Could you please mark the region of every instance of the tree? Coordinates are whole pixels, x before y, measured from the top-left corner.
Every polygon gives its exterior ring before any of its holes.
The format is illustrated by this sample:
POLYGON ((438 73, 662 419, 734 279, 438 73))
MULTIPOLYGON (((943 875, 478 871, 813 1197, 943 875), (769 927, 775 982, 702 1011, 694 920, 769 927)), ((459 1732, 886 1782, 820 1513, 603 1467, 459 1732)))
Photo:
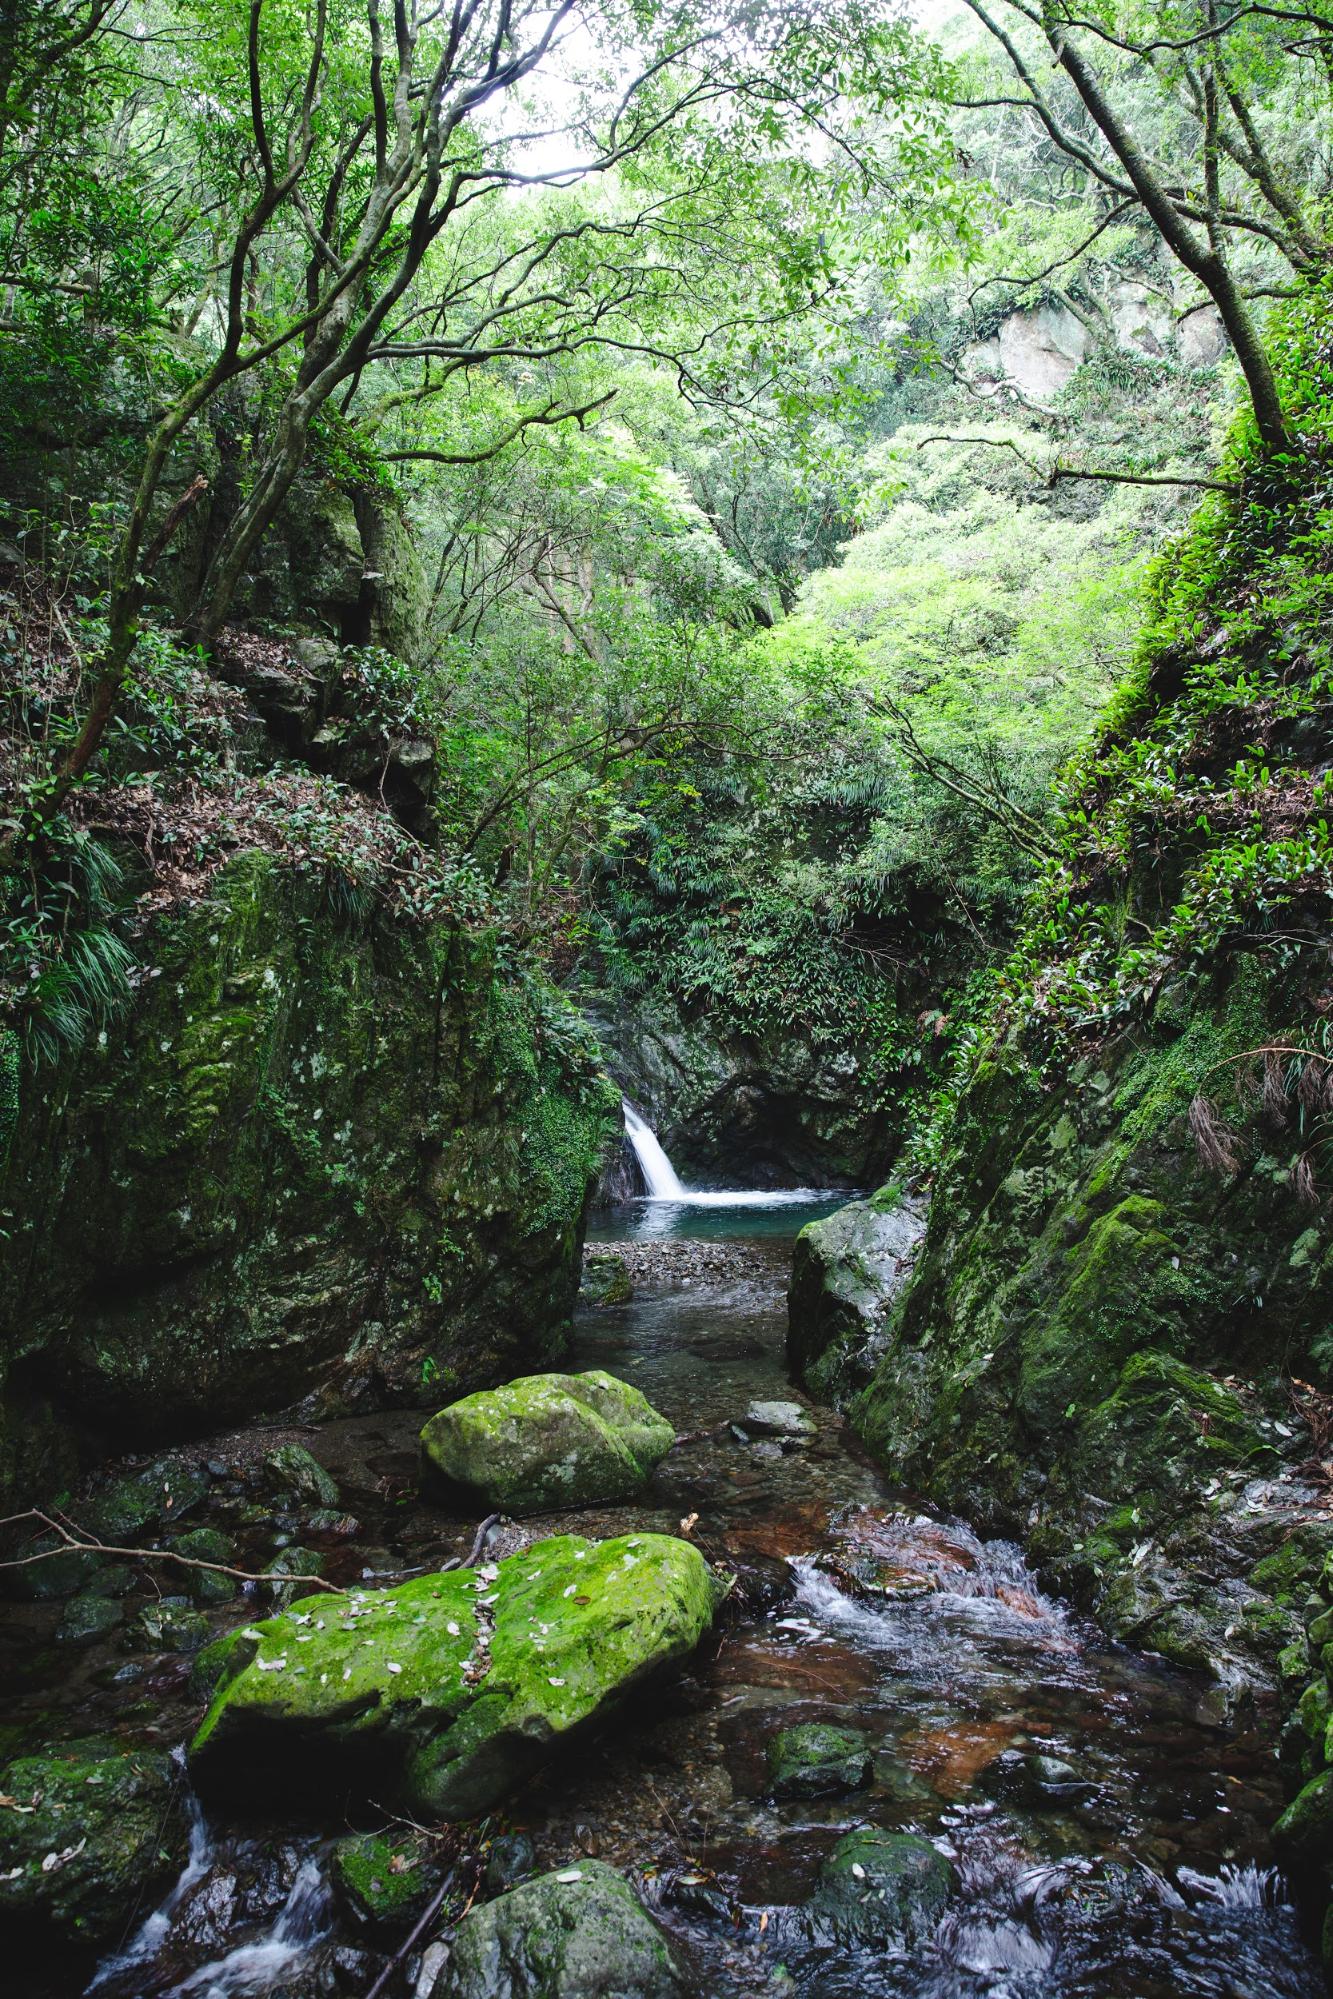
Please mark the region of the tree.
POLYGON ((1085 13, 1071 0, 965 0, 1004 56, 1021 92, 1017 98, 955 95, 955 103, 1018 105, 1033 118, 1056 151, 1081 170, 1113 215, 1144 213, 1176 261, 1201 285, 1218 309, 1246 384, 1258 433, 1270 457, 1290 453, 1293 442, 1255 303, 1286 279, 1314 280, 1328 268, 1330 247, 1312 149, 1301 139, 1295 104, 1316 95, 1326 102, 1333 68, 1333 11, 1228 3, 1224 0, 1173 0, 1165 7, 1123 4, 1085 13), (1154 86, 1145 102, 1143 80, 1154 86))
MULTIPOLYGON (((878 158, 850 141, 843 101, 902 107, 895 145, 909 149, 923 187, 930 140, 927 114, 910 110, 926 58, 901 21, 885 22, 861 0, 795 5, 758 19, 734 0, 701 11, 684 0, 454 0, 247 0, 158 0, 142 62, 122 43, 116 61, 129 69, 117 122, 121 145, 196 154, 172 237, 202 265, 202 287, 188 319, 198 361, 151 427, 127 520, 112 559, 104 649, 81 730, 29 816, 28 832, 53 816, 87 769, 124 688, 147 590, 146 555, 160 548, 164 482, 185 434, 243 377, 264 378, 264 422, 236 505, 210 523, 211 555, 190 631, 207 646, 225 622, 238 582, 305 463, 313 431, 332 404, 346 418, 373 381, 399 407, 444 399, 482 370, 520 369, 539 379, 552 364, 599 346, 671 362, 688 394, 725 401, 756 396, 791 320, 827 294, 836 274, 825 221, 810 196, 817 184, 836 210, 838 183, 873 181, 878 158), (544 70, 566 111, 543 114, 522 88, 544 70), (805 135, 815 128, 835 150, 816 171, 805 135), (591 80, 576 88, 564 64, 578 37, 577 58, 591 80), (568 190, 605 182, 606 196, 579 204, 568 190), (187 104, 163 132, 161 106, 187 104)), ((481 457, 529 427, 587 413, 546 394, 521 404, 506 429, 461 454, 481 457)), ((86 50, 111 34, 118 11, 73 8, 86 50)), ((451 446, 424 444, 399 456, 457 458, 451 446)), ((886 234, 911 222, 901 205, 886 210, 886 234)), ((40 88, 59 88, 58 55, 40 88)))

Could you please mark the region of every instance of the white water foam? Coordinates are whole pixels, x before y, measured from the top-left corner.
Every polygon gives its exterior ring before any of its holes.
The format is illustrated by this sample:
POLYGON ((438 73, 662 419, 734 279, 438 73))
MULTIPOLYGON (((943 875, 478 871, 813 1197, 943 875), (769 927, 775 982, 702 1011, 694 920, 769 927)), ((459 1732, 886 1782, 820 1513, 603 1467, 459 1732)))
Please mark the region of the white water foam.
MULTIPOLYGON (((190 1820, 190 1839, 185 1867, 166 1898, 144 1922, 124 1950, 103 1961, 86 1991, 90 1996, 106 1984, 152 1959, 166 1939, 173 1914, 209 1869, 214 1856, 213 1842, 199 1802, 192 1791, 187 1791, 186 1802, 190 1820)), ((184 1782, 184 1756, 179 1746, 173 1753, 173 1759, 181 1769, 184 1782)))
POLYGON ((224 1957, 202 1967, 171 1989, 166 1999, 244 1999, 244 1995, 265 1993, 330 1933, 332 1904, 328 1884, 316 1859, 309 1855, 301 1864, 285 1903, 268 1935, 235 1948, 224 1957))

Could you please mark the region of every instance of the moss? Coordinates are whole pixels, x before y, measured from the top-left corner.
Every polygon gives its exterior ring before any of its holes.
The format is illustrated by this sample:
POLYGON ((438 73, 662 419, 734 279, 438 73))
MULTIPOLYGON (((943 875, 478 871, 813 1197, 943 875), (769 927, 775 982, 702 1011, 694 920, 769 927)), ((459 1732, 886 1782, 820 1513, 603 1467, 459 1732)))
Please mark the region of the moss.
POLYGON ((714 1610, 714 1580, 698 1552, 682 1540, 648 1534, 599 1543, 563 1536, 541 1542, 482 1574, 462 1570, 416 1578, 391 1590, 322 1597, 238 1631, 212 1653, 207 1671, 216 1691, 190 1751, 192 1765, 205 1788, 232 1789, 254 1781, 247 1750, 284 1764, 305 1786, 342 1792, 356 1788, 441 1817, 467 1816, 489 1809, 559 1743, 593 1723, 640 1681, 685 1659, 709 1627, 714 1610))
MULTIPOLYGON (((48 1090, 23 1102, 7 1162, 0 1147, 0 1204, 12 1209, 16 1252, 0 1264, 0 1325, 10 1366, 39 1361, 60 1419, 116 1429, 121 1448, 161 1432, 221 1424, 316 1393, 323 1411, 422 1397, 425 1358, 467 1389, 559 1351, 576 1299, 584 1212, 617 1103, 590 1033, 566 1002, 536 975, 515 983, 501 969, 497 937, 331 906, 320 876, 253 851, 236 856, 211 879, 207 900, 163 913, 142 940, 151 970, 113 1034, 52 1070, 48 1090)), ((0 1476, 41 1485, 7 1414, 0 1476)))
POLYGON ((1053 1428, 1076 1405, 1099 1400, 1110 1387, 1126 1357, 1167 1323, 1166 1304, 1178 1291, 1172 1260, 1177 1248, 1165 1228, 1166 1215, 1162 1202, 1132 1194, 1090 1224, 1082 1240, 1065 1254, 1051 1317, 1034 1321, 1023 1336, 1019 1388, 1024 1415, 1044 1428, 1053 1428))
POLYGON ((603 1372, 592 1371, 576 1376, 546 1374, 523 1377, 497 1389, 475 1393, 441 1410, 420 1432, 424 1460, 428 1474, 488 1507, 527 1513, 629 1498, 641 1490, 654 1468, 675 1442, 675 1432, 636 1389, 603 1372))
POLYGON ((25 1801, 33 1809, 0 1813, 0 1909, 13 1933, 20 1925, 49 1927, 64 1939, 104 1940, 123 1932, 126 1912, 178 1870, 188 1841, 173 1764, 163 1751, 88 1738, 14 1760, 0 1774, 0 1792, 25 1801))
POLYGON ((335 1888, 354 1921, 378 1931, 406 1932, 433 1896, 441 1878, 435 1843, 428 1835, 400 1830, 354 1834, 336 1841, 330 1855, 330 1871, 335 1888))
POLYGON ((1299 1872, 1325 1867, 1333 1855, 1333 1768, 1324 1771, 1308 1782, 1280 1817, 1273 1831, 1274 1845, 1286 1864, 1299 1872))

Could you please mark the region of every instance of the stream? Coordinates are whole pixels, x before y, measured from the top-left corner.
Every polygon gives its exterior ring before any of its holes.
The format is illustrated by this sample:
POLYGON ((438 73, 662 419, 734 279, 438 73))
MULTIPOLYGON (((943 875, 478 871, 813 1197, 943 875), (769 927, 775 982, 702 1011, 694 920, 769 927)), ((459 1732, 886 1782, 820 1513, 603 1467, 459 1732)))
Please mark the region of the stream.
MULTIPOLYGON (((931 1518, 886 1485, 835 1414, 812 1408, 804 1439, 743 1438, 733 1429, 753 1401, 798 1401, 784 1369, 785 1291, 794 1232, 823 1206, 778 1199, 744 1206, 637 1202, 593 1231, 609 1248, 628 1247, 639 1275, 631 1305, 580 1314, 570 1368, 603 1367, 637 1385, 681 1433, 644 1503, 525 1522, 490 1542, 491 1559, 555 1529, 600 1534, 688 1529, 706 1554, 732 1564, 741 1579, 718 1641, 677 1686, 514 1798, 506 1823, 529 1834, 542 1870, 594 1855, 642 1881, 646 1903, 683 1945, 705 1995, 784 1994, 806 1999, 1314 1999, 1323 1989, 1263 1833, 1281 1806, 1276 1764, 1259 1731, 1227 1727, 1206 1683, 1117 1647, 1039 1589, 1014 1545, 982 1542, 961 1522, 931 1518), (959 1886, 933 1937, 901 1956, 822 1942, 802 1917, 823 1860, 846 1830, 865 1825, 923 1833, 953 1862, 959 1886), (780 1727, 824 1720, 863 1729, 875 1750, 873 1783, 852 1796, 778 1803, 767 1792, 765 1747, 780 1727)), ((196 1822, 187 1870, 159 1910, 128 1911, 124 1943, 80 1984, 31 1977, 31 1999, 234 1999, 311 1999, 369 1991, 387 1956, 349 1931, 330 1890, 324 1855, 343 1825, 309 1824, 295 1799, 268 1795, 254 1824, 196 1822)), ((297 1435, 335 1475, 357 1531, 319 1543, 333 1580, 365 1583, 466 1550, 475 1522, 446 1518, 416 1495, 416 1411, 276 1433, 297 1435)), ((69 1734, 131 1727, 168 1747, 186 1740, 195 1715, 187 1658, 130 1656, 110 1645, 83 1652, 56 1691, 3 1656, 13 1717, 59 1715, 69 1734)), ((198 1447, 213 1464, 241 1471, 255 1434, 237 1430, 198 1447)), ((219 1478, 209 1512, 239 1536, 242 1478, 219 1478)), ((430 1981, 413 1960, 390 1989, 397 1999, 430 1981)), ((235 1604, 213 1614, 218 1630, 237 1621, 235 1604)))

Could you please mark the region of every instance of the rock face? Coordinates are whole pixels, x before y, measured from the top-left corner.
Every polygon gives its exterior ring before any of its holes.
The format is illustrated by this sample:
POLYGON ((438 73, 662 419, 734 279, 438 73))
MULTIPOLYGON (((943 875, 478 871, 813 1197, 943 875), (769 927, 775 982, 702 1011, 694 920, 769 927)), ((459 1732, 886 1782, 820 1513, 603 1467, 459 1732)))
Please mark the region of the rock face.
POLYGON ((191 1766, 203 1789, 246 1793, 275 1774, 323 1795, 360 1794, 439 1818, 466 1817, 488 1811, 549 1755, 604 1718, 634 1690, 687 1658, 708 1630, 715 1608, 715 1579, 695 1548, 673 1537, 645 1535, 594 1543, 573 1536, 547 1539, 491 1568, 426 1576, 386 1591, 309 1599, 295 1610, 238 1631, 209 1657, 216 1691, 191 1750, 191 1766))
POLYGON ((81 1937, 91 1944, 107 1940, 124 1930, 128 1911, 146 1901, 181 1868, 189 1841, 181 1804, 181 1776, 169 1757, 157 1749, 127 1750, 115 1742, 88 1739, 17 1759, 0 1773, 0 1790, 17 1805, 0 1812, 0 1913, 13 1933, 25 1927, 56 1930, 65 1944, 81 1937))
POLYGON ((1047 401, 1066 386, 1088 351, 1091 339, 1084 323, 1065 307, 1046 304, 1031 311, 1012 313, 1002 322, 995 337, 968 348, 963 357, 964 368, 983 393, 994 391, 1008 381, 1037 402, 1047 401))
POLYGON ((891 1307, 906 1283, 925 1225, 921 1207, 889 1188, 868 1200, 853 1202, 801 1230, 795 1246, 789 1298, 788 1358, 794 1372, 823 1394, 834 1397, 866 1382, 884 1346, 891 1307))
POLYGON ((0 1204, 14 1210, 0 1282, 0 1486, 33 1492, 51 1476, 62 1428, 73 1418, 131 1444, 288 1406, 313 1392, 320 1411, 441 1398, 555 1351, 576 1297, 585 1204, 618 1106, 593 1044, 571 1013, 567 1034, 536 1036, 534 1001, 496 975, 491 943, 455 929, 335 912, 321 876, 251 851, 223 868, 200 903, 170 909, 139 944, 146 976, 129 1014, 100 1045, 39 1079, 22 1079, 17 1120, 0 1172, 0 1204), (56 1406, 52 1436, 42 1437, 39 1397, 56 1406))
MULTIPOLYGON (((730 1186, 806 1185, 854 1188, 878 1183, 891 1163, 898 1143, 893 1114, 867 1101, 863 1073, 873 1051, 851 1034, 843 1047, 815 1046, 787 1026, 756 1035, 719 1031, 707 1017, 689 1021, 660 994, 623 1015, 594 1022, 623 1089, 643 1110, 683 1179, 730 1186)), ((643 1190, 637 1167, 626 1146, 602 1181, 601 1199, 626 1199, 643 1190)))
POLYGON ((596 1369, 579 1375, 545 1374, 521 1378, 497 1389, 475 1393, 438 1412, 421 1431, 422 1454, 430 1477, 482 1507, 522 1514, 626 1499, 639 1492, 674 1442, 675 1432, 636 1389, 596 1369))
POLYGON ((671 1945, 647 1914, 629 1884, 612 1869, 592 1860, 525 1883, 465 1916, 455 1932, 448 1962, 433 1986, 429 1999, 684 1999, 691 1988, 671 1945))
POLYGON ((851 1252, 827 1281, 871 1309, 828 1308, 807 1251, 793 1294, 806 1376, 855 1385, 868 1365, 872 1377, 851 1403, 852 1418, 897 1481, 1000 1532, 1022 1536, 1053 1586, 1090 1604, 1106 1627, 1235 1686, 1273 1684, 1284 1649, 1301 1640, 1299 1606, 1333 1539, 1298 1471, 1309 1441, 1295 1425, 1281 1364, 1319 1380, 1318 1340, 1333 1311, 1333 1250, 1290 1191, 1285 1159, 1259 1158, 1240 1198, 1198 1158, 1188 1125, 1197 1079, 1230 1050, 1278 1040, 1289 999, 1277 982, 1243 967, 1207 1006, 1189 994, 1160 1000, 1152 1029, 1084 1061, 1055 1094, 1008 1049, 982 1064, 958 1112, 911 1283, 880 1312, 851 1252), (866 1330, 858 1359, 853 1328, 859 1316, 866 1330))
POLYGON ((852 1832, 840 1840, 821 1870, 820 1884, 808 1908, 817 1927, 830 1931, 839 1942, 886 1946, 917 1944, 934 1931, 946 1907, 953 1887, 953 1869, 928 1841, 921 1838, 869 1828, 852 1832))

